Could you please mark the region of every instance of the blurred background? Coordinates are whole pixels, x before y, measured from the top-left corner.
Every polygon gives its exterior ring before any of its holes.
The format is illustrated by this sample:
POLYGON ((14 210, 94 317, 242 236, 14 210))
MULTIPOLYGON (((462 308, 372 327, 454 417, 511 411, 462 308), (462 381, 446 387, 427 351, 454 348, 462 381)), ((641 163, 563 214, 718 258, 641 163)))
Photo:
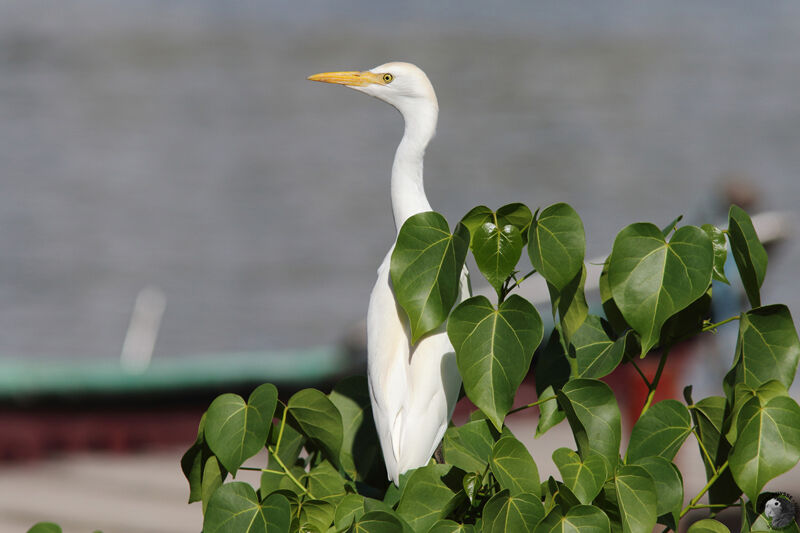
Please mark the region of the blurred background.
MULTIPOLYGON (((426 71, 437 90, 441 109, 439 129, 426 157, 426 186, 431 205, 454 222, 477 203, 493 207, 520 200, 534 209, 565 200, 577 209, 586 226, 589 257, 607 255, 617 231, 629 223, 648 220, 662 226, 682 213, 688 223, 723 222, 732 196, 751 210, 795 211, 800 195, 800 4, 790 0, 759 3, 726 0, 507 2, 242 1, 200 0, 2 0, 0 7, 0 429, 8 444, 0 450, 0 530, 18 531, 41 519, 61 520, 67 531, 198 531, 201 520, 199 505, 183 506, 188 491, 176 464, 211 393, 249 380, 284 380, 290 388, 321 383, 362 362, 342 345, 356 345, 377 268, 394 237, 388 189, 392 155, 402 133, 401 118, 389 106, 345 89, 307 82, 306 76, 320 71, 366 69, 393 59, 414 62, 426 71), (123 424, 115 438, 85 436, 99 425, 123 424), (112 494, 111 485, 121 487, 115 506, 96 503, 112 494), (153 421, 166 404, 175 418, 153 421), (96 449, 118 451, 119 455, 81 455, 96 449), (136 440, 145 427, 161 438, 136 440), (119 363, 127 335, 129 359, 119 363), (66 492, 78 501, 59 505, 66 492), (13 438, 29 430, 29 440, 13 438)), ((800 241, 789 238, 772 254, 762 299, 800 310, 800 241)), ((698 386, 714 382, 729 364, 733 348, 726 345, 724 359, 711 358, 711 381, 692 371, 698 386)))

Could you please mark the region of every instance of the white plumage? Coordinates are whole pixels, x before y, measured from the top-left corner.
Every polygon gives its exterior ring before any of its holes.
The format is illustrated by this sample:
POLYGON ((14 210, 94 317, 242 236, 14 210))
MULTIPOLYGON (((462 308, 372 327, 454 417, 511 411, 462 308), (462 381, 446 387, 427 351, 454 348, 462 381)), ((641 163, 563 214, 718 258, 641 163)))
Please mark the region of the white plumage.
MULTIPOLYGON (((378 278, 370 298, 367 320, 368 376, 375 425, 379 436, 389 479, 396 483, 404 471, 424 465, 428 462, 442 438, 458 397, 461 381, 456 364, 454 351, 443 326, 412 345, 410 332, 405 314, 396 302, 389 275, 392 246, 378 270, 378 278)), ((335 72, 313 75, 310 80, 341 84, 383 100, 399 110, 405 120, 405 132, 396 152, 391 174, 391 198, 395 223, 398 231, 406 220, 415 214, 431 210, 423 186, 423 159, 426 147, 435 133, 438 115, 438 103, 432 85, 423 71, 410 63, 385 63, 368 71, 335 72)), ((470 297, 466 268, 462 274, 459 301, 470 297)))

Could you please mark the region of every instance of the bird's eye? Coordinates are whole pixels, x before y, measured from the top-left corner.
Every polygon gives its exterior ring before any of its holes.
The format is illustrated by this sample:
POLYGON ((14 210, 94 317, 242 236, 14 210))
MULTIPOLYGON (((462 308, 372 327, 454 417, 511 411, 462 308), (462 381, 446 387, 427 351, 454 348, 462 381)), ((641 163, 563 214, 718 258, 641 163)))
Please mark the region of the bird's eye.
POLYGON ((388 84, 389 83, 393 81, 393 75, 389 73, 385 73, 382 78, 384 82, 388 84))

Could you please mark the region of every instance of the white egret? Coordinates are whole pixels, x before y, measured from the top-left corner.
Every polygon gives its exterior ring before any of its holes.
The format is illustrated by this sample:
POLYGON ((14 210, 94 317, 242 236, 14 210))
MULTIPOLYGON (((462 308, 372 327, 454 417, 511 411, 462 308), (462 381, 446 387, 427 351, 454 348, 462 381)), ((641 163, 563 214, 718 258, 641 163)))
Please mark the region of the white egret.
MULTIPOLYGON (((389 272, 393 245, 378 268, 378 278, 370 297, 367 320, 368 377, 373 415, 383 454, 389 479, 396 483, 405 471, 427 464, 442 439, 459 394, 461 378, 457 368, 454 351, 443 326, 420 339, 416 345, 412 345, 408 323, 394 296, 389 272)), ((405 121, 405 131, 395 155, 391 176, 391 198, 395 224, 398 232, 405 221, 415 214, 431 210, 423 185, 423 158, 426 147, 434 135, 438 116, 438 102, 432 85, 423 71, 410 63, 390 62, 366 71, 330 72, 309 76, 310 80, 344 85, 387 102, 399 110, 405 121)), ((470 297, 466 268, 462 274, 459 300, 470 297)))

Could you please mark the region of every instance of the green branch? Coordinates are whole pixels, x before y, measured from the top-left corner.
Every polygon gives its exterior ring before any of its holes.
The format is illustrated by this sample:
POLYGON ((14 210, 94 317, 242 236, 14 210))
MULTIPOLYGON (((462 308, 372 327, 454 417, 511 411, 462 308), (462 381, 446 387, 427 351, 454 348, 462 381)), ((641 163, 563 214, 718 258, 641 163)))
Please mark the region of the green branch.
POLYGON ((728 461, 726 460, 720 467, 713 476, 709 479, 707 483, 701 490, 680 513, 679 518, 682 518, 690 510, 695 506, 700 499, 710 488, 718 479, 721 475, 728 467, 728 461))
POLYGON ((528 408, 534 407, 546 402, 552 400, 556 399, 556 395, 542 399, 538 400, 529 404, 510 410, 507 414, 507 416, 528 408))
POLYGON ((646 412, 651 404, 664 369, 669 350, 665 348, 662 352, 658 367, 652 382, 650 383, 648 396, 644 405, 640 413, 639 418, 646 412))
POLYGON ((724 320, 717 323, 709 324, 705 326, 701 329, 701 332, 705 332, 717 329, 718 327, 733 321, 741 319, 739 314, 724 320))
POLYGON ((700 436, 697 430, 697 427, 693 427, 692 432, 696 438, 700 448, 705 458, 707 463, 712 470, 712 474, 716 474, 717 470, 715 467, 714 462, 711 458, 709 453, 704 445, 700 436))

